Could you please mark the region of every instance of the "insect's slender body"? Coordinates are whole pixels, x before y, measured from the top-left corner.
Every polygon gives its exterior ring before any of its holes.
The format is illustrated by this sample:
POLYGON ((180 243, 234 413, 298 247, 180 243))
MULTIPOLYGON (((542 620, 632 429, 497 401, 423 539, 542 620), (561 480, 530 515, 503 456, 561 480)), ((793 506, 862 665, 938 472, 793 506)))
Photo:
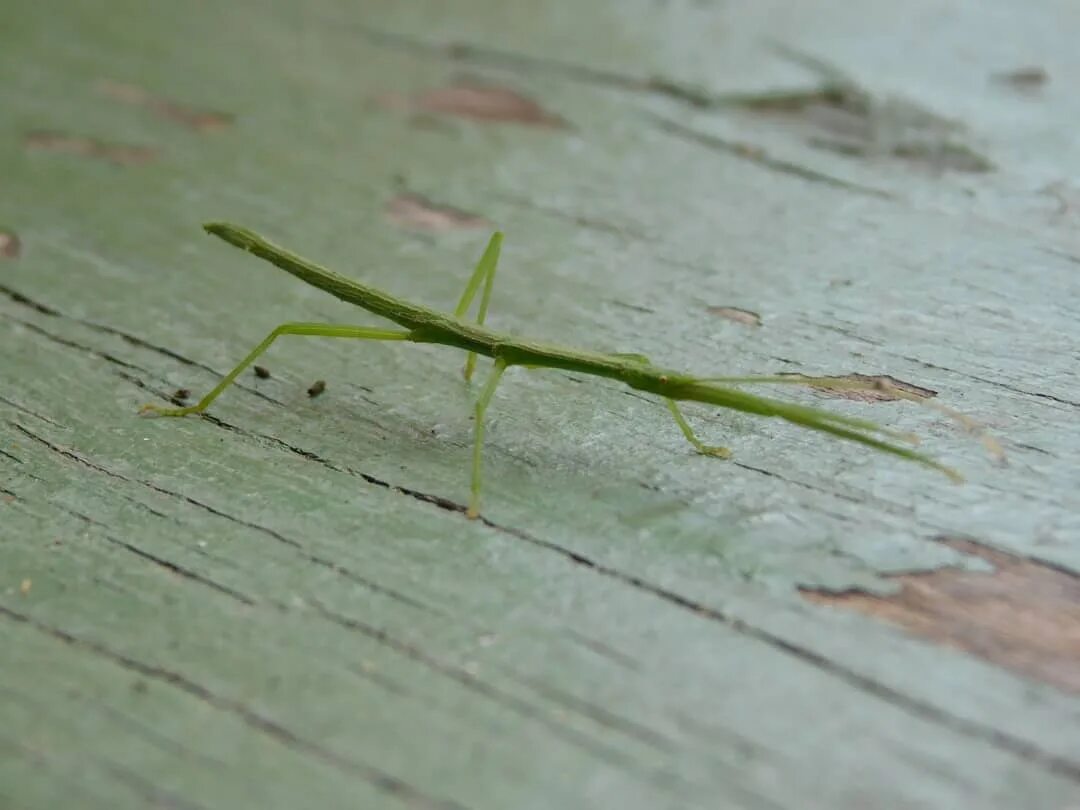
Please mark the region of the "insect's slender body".
MULTIPOLYGON (((195 406, 167 409, 151 404, 145 410, 172 417, 203 411, 237 375, 282 334, 294 334, 432 343, 453 347, 470 353, 465 376, 471 376, 475 354, 494 359, 494 370, 477 403, 477 436, 474 453, 473 496, 468 510, 471 517, 477 515, 480 486, 480 449, 483 432, 483 415, 503 371, 510 366, 553 368, 612 379, 664 398, 684 435, 700 453, 723 457, 728 455, 726 448, 710 447, 699 441, 674 401, 694 401, 784 420, 931 466, 953 477, 958 475, 929 457, 879 437, 907 438, 874 423, 819 409, 754 395, 724 383, 746 382, 789 383, 797 380, 784 377, 734 378, 704 378, 653 366, 644 356, 592 352, 523 339, 483 327, 502 236, 495 233, 453 315, 402 299, 338 274, 275 245, 250 230, 225 223, 211 223, 204 226, 208 232, 279 267, 307 283, 398 325, 405 331, 327 324, 284 324, 275 330, 205 397, 195 406), (482 283, 484 290, 476 323, 462 318, 482 283)), ((802 379, 805 384, 825 381, 802 379)))

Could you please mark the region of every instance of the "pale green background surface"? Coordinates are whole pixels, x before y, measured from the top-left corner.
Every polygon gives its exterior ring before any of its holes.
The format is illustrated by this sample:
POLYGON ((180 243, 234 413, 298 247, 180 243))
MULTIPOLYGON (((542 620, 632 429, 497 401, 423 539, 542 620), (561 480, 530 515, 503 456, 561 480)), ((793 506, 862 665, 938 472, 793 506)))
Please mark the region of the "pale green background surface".
POLYGON ((958 534, 1072 571, 1080 569, 1080 468, 1075 461, 1080 287, 1078 100, 1080 6, 1067 2, 590 3, 585 10, 554 2, 243 3, 12 2, 0 23, 0 227, 19 234, 23 255, 0 263, 0 691, 0 807, 375 807, 1070 808, 1080 803, 1080 699, 861 617, 804 603, 796 587, 891 589, 887 573, 980 564, 933 540, 958 534), (200 233, 203 220, 231 219, 357 278, 432 305, 452 307, 487 236, 484 228, 429 235, 388 224, 384 208, 402 187, 485 217, 508 232, 489 323, 497 328, 593 349, 645 352, 661 363, 703 372, 885 373, 929 388, 1000 436, 1010 460, 1000 468, 949 420, 907 404, 824 403, 924 435, 928 449, 969 476, 962 488, 914 466, 764 420, 688 408, 704 439, 733 447, 732 464, 693 456, 662 406, 609 384, 552 372, 510 371, 490 410, 484 525, 433 503, 466 501, 473 391, 460 380, 461 355, 438 347, 283 339, 266 359, 274 378, 228 391, 206 420, 138 420, 138 405, 183 386, 199 394, 282 320, 371 320, 200 233), (698 108, 647 85, 656 77, 713 95, 813 88, 821 78, 769 46, 776 42, 828 60, 876 98, 879 146, 917 106, 953 120, 923 161, 847 156, 811 147, 808 125, 728 107, 698 108), (444 86, 464 74, 514 88, 572 124, 564 130, 413 116, 378 101, 444 86), (159 96, 237 116, 231 129, 200 134, 98 92, 101 79, 136 84, 159 96), (25 147, 33 131, 53 131, 160 149, 158 160, 132 167, 25 147), (662 129, 657 117, 818 174, 816 181, 662 129), (1051 77, 1038 93, 1015 92, 990 77, 1035 63, 1051 77), (970 174, 934 163, 954 143, 985 157, 995 170, 970 174), (459 58, 408 43, 487 45, 526 61, 473 51, 459 58), (708 306, 746 307, 762 316, 759 329, 708 314, 708 306), (303 393, 316 377, 329 383, 318 400, 303 393))

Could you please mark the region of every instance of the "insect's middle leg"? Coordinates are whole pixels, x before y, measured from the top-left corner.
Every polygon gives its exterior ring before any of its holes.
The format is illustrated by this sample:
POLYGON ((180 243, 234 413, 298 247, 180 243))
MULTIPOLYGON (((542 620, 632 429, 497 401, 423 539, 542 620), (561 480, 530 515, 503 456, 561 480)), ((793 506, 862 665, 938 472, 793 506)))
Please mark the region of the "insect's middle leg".
POLYGON ((696 435, 674 400, 665 397, 665 402, 684 436, 695 448, 701 454, 725 459, 731 457, 731 452, 728 448, 721 446, 712 446, 704 444, 696 435))
MULTIPOLYGON (((470 279, 454 312, 455 317, 460 319, 466 314, 482 282, 484 286, 476 322, 479 325, 484 325, 503 238, 502 232, 494 232, 470 279)), ((476 353, 469 352, 463 372, 466 380, 470 380, 475 369, 476 353)))
POLYGON ((178 408, 166 408, 153 404, 144 405, 140 413, 150 413, 161 416, 183 416, 193 413, 201 413, 232 383, 241 372, 270 347, 279 336, 288 334, 325 337, 382 340, 408 340, 410 333, 406 331, 335 324, 313 323, 286 323, 277 327, 259 344, 205 396, 195 405, 178 408))
MULTIPOLYGON (((699 439, 689 424, 675 400, 665 398, 665 403, 687 441, 701 454, 725 459, 731 457, 731 452, 727 447, 707 445, 699 439)), ((621 353, 614 356, 633 360, 647 366, 652 366, 651 362, 646 355, 621 353)))
POLYGON ((482 479, 482 449, 484 433, 484 419, 487 407, 502 376, 507 367, 506 361, 502 359, 496 359, 493 369, 480 394, 476 404, 474 448, 472 467, 471 496, 466 515, 471 519, 479 518, 479 507, 482 479))

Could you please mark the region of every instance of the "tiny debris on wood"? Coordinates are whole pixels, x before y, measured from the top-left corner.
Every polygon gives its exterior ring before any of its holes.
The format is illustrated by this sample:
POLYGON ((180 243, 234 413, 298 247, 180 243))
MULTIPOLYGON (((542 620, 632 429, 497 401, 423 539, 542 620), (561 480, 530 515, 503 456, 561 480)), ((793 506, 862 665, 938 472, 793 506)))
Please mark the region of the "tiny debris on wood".
POLYGON ((322 394, 326 388, 326 382, 323 380, 317 380, 307 389, 307 393, 310 398, 314 398, 322 394))
POLYGON ((490 228, 492 223, 479 216, 454 207, 437 203, 421 195, 407 192, 396 196, 387 204, 386 213, 387 219, 396 225, 434 232, 471 228, 490 228))
POLYGON ((998 84, 1005 85, 1017 90, 1028 92, 1040 89, 1049 82, 1049 75, 1044 68, 1037 66, 1026 66, 998 73, 992 75, 992 80, 998 84))
POLYGON ((139 86, 108 80, 101 80, 97 86, 97 91, 116 101, 146 108, 162 118, 199 132, 219 131, 231 126, 234 119, 232 115, 220 112, 193 108, 167 99, 155 96, 139 86))
POLYGON ((565 119, 546 110, 535 101, 512 89, 471 79, 464 79, 447 86, 426 91, 410 98, 395 94, 386 94, 378 100, 385 108, 409 110, 456 117, 486 123, 512 123, 543 128, 566 128, 568 124, 565 119))
POLYGON ((21 253, 21 243, 17 235, 11 231, 0 229, 0 257, 12 259, 18 257, 21 253))
POLYGON ((21 595, 25 596, 29 594, 31 590, 32 586, 32 579, 26 578, 21 581, 19 591, 21 595))
POLYGON ((756 313, 752 311, 736 307, 724 306, 708 306, 707 312, 734 322, 749 326, 760 326, 762 322, 760 316, 756 313))
POLYGON ((267 379, 271 377, 271 373, 268 368, 260 365, 254 365, 253 368, 253 372, 257 378, 262 379, 267 379))
POLYGON ((174 391, 171 397, 172 401, 177 404, 181 404, 190 398, 191 394, 190 390, 185 388, 179 388, 174 391))
POLYGON ((51 131, 35 131, 27 134, 23 140, 27 149, 39 151, 60 153, 103 160, 116 165, 131 166, 146 164, 158 158, 158 150, 149 147, 108 142, 85 136, 73 135, 51 131))

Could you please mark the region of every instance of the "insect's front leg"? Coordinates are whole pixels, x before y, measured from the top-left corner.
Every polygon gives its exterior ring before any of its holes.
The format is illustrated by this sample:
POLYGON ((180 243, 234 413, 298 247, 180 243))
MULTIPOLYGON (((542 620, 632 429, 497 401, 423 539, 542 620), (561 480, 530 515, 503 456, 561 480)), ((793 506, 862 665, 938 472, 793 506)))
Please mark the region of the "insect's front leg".
POLYGON ((309 336, 381 340, 407 340, 410 333, 405 331, 334 324, 308 323, 286 323, 277 327, 260 343, 204 397, 195 405, 177 408, 168 408, 153 404, 144 405, 139 413, 161 416, 177 417, 195 413, 202 413, 229 385, 233 383, 239 374, 264 352, 279 336, 288 334, 309 336))
POLYGON ((482 479, 482 449, 484 433, 484 416, 489 403, 502 376, 508 365, 505 359, 497 358, 492 371, 482 390, 476 403, 474 447, 472 469, 471 496, 466 514, 471 519, 479 518, 479 509, 482 479))
MULTIPOLYGON (((730 458, 731 450, 722 446, 715 446, 707 445, 699 439, 689 424, 675 400, 668 398, 664 398, 665 403, 687 441, 701 454, 724 459, 730 458)), ((629 360, 642 365, 651 367, 652 363, 646 355, 634 353, 618 353, 612 356, 629 360)))

